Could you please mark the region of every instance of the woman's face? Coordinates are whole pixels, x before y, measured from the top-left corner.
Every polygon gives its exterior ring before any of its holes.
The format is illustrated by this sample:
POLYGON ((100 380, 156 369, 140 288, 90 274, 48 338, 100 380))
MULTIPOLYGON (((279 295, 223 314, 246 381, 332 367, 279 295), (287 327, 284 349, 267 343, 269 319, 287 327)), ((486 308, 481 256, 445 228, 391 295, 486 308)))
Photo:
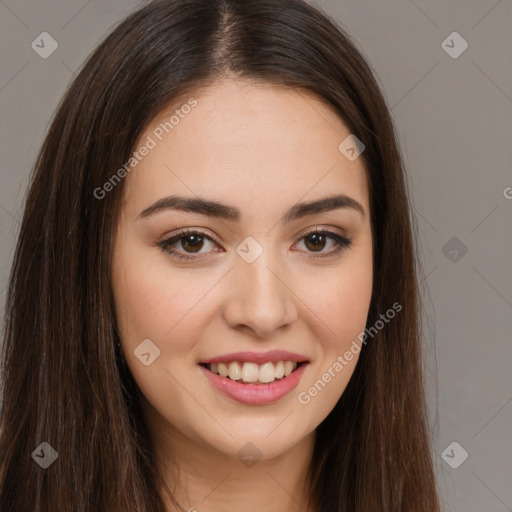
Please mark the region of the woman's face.
POLYGON ((285 452, 314 431, 339 400, 357 364, 359 336, 365 327, 372 291, 372 242, 368 191, 361 158, 347 158, 338 147, 351 133, 336 114, 312 93, 226 79, 157 115, 139 140, 137 158, 127 176, 113 259, 113 286, 120 337, 125 359, 146 400, 144 405, 148 423, 170 441, 178 437, 229 456, 240 457, 250 441, 256 448, 255 456, 267 459, 285 452), (323 199, 336 197, 336 201, 322 205, 323 199), (329 234, 311 234, 312 229, 329 234))

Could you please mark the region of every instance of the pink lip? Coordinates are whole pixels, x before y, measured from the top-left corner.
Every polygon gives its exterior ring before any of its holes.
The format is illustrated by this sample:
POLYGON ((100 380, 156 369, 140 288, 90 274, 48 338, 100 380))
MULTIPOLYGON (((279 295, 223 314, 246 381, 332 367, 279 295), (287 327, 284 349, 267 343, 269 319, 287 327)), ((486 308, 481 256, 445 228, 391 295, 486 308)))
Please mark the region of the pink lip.
MULTIPOLYGON (((256 405, 268 404, 277 401, 292 391, 298 384, 308 364, 305 363, 300 366, 288 376, 268 384, 246 384, 223 377, 212 372, 205 367, 200 365, 199 366, 205 375, 216 388, 231 398, 241 403, 256 405)), ((237 359, 229 359, 233 361, 237 359)), ((268 358, 263 361, 268 361, 268 358)))
POLYGON ((308 361, 307 357, 303 355, 282 350, 273 350, 262 353, 260 352, 252 352, 248 351, 231 353, 200 361, 201 364, 222 363, 239 361, 237 362, 250 362, 258 364, 275 361, 290 361, 301 362, 308 361))

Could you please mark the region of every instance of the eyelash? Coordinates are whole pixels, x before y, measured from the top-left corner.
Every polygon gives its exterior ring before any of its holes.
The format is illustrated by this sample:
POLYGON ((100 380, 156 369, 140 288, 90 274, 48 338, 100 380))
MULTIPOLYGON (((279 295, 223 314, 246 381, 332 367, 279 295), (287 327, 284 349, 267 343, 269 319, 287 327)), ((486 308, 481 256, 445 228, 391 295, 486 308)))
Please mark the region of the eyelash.
MULTIPOLYGON (((190 235, 199 235, 204 238, 216 243, 214 239, 203 232, 191 229, 182 229, 171 237, 155 244, 157 246, 165 253, 170 255, 174 259, 181 261, 188 261, 202 259, 204 256, 191 256, 171 248, 170 246, 190 235)), ((352 239, 340 235, 331 231, 315 228, 304 233, 299 241, 300 241, 314 234, 327 236, 337 243, 337 248, 325 254, 311 256, 315 259, 323 258, 331 256, 349 247, 352 243, 352 239)))

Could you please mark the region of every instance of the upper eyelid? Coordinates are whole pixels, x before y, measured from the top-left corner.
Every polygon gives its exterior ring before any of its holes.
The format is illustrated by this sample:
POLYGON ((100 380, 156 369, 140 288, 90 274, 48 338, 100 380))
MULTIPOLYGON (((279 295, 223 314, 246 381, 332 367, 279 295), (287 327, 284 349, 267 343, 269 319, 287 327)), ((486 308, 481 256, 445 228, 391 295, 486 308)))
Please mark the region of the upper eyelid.
MULTIPOLYGON (((162 241, 167 241, 175 239, 178 240, 190 234, 198 234, 207 238, 219 244, 221 243, 215 235, 211 235, 204 230, 204 228, 183 228, 177 231, 179 232, 164 237, 162 241)), ((336 235, 345 238, 350 239, 349 235, 342 228, 335 228, 335 227, 319 225, 307 229, 301 232, 299 240, 300 240, 304 237, 317 232, 331 232, 336 235), (336 229, 340 230, 341 233, 335 231, 336 229)))
POLYGON ((219 244, 215 237, 209 234, 201 229, 193 229, 185 228, 180 230, 176 233, 164 237, 162 241, 165 242, 171 240, 179 241, 181 239, 189 235, 194 234, 198 234, 218 244, 219 244))

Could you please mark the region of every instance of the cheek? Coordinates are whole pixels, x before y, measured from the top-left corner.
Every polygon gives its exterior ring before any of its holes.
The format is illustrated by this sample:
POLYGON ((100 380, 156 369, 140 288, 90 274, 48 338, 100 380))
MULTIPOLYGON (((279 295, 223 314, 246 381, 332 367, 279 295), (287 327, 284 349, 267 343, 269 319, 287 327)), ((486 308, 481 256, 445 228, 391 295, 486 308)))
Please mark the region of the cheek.
POLYGON ((329 308, 330 316, 330 323, 332 330, 336 333, 338 341, 338 349, 342 349, 346 344, 351 342, 365 328, 372 292, 372 286, 371 269, 368 275, 359 275, 351 274, 342 279, 338 286, 333 288, 331 295, 331 302, 329 308))
MULTIPOLYGON (((355 369, 362 345, 360 335, 364 332, 371 300, 373 279, 371 253, 358 252, 348 261, 321 286, 314 287, 315 293, 309 295, 307 304, 311 312, 310 318, 316 317, 316 321, 311 320, 310 325, 317 325, 314 335, 317 342, 315 354, 317 359, 310 369, 311 370, 298 391, 297 398, 304 413, 316 421, 327 416, 343 393, 355 369)), ((317 426, 313 421, 311 427, 317 426)), ((310 287, 312 281, 308 280, 310 287)))
POLYGON ((190 287, 190 277, 183 273, 169 274, 165 266, 153 264, 149 265, 143 264, 142 258, 123 257, 115 260, 113 276, 113 287, 120 340, 126 362, 143 395, 158 410, 166 410, 170 399, 177 410, 183 411, 188 407, 179 384, 183 376, 179 373, 187 367, 187 361, 193 353, 192 349, 200 334, 201 325, 196 320, 201 311, 198 305, 208 289, 208 282, 199 279, 190 287), (149 365, 145 364, 141 355, 150 352, 149 365))
POLYGON ((321 335, 324 350, 341 350, 355 338, 365 327, 371 299, 373 282, 371 260, 370 258, 361 258, 352 265, 347 264, 331 274, 328 279, 316 279, 312 276, 304 283, 309 290, 303 289, 303 296, 308 298, 306 302, 312 314, 317 317, 316 323, 323 334, 321 335))
MULTIPOLYGON (((174 404, 180 403, 178 410, 184 411, 190 409, 180 383, 190 379, 190 369, 196 365, 196 344, 201 341, 216 309, 210 299, 212 291, 222 276, 207 269, 203 272, 196 269, 192 271, 172 271, 163 258, 149 264, 141 257, 119 259, 116 263, 113 282, 119 333, 124 356, 133 376, 144 396, 159 410, 167 410, 170 397, 174 404), (149 346, 158 355, 148 367, 136 356, 148 352, 143 347, 149 346)), ((194 380, 187 385, 187 390, 195 385, 194 380)))
POLYGON ((118 260, 113 280, 117 317, 120 331, 125 344, 140 343, 141 339, 150 338, 161 342, 172 337, 175 341, 172 346, 179 350, 181 345, 186 343, 181 336, 175 336, 187 323, 188 316, 194 309, 208 290, 208 284, 211 278, 195 279, 192 284, 190 278, 186 273, 177 273, 169 274, 167 269, 161 265, 152 265, 132 264, 128 261, 118 260))

